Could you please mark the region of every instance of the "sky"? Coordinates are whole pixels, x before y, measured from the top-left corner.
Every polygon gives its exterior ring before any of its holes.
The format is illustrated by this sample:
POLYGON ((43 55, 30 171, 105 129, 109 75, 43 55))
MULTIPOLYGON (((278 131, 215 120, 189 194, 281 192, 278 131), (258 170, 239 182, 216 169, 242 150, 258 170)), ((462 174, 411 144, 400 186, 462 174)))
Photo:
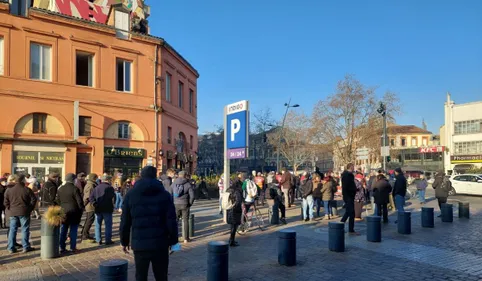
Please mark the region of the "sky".
POLYGON ((196 68, 200 74, 197 84, 199 134, 214 131, 216 127, 223 124, 223 106, 241 100, 249 100, 251 114, 269 106, 275 119, 280 120, 284 113, 284 103, 290 99, 300 105, 299 110, 309 114, 317 101, 335 93, 337 82, 347 74, 353 74, 365 86, 377 86, 377 95, 382 96, 387 89, 396 93, 400 98, 402 114, 395 116, 397 123, 421 126, 423 118, 433 133, 437 133, 444 122, 443 104, 449 91, 456 104, 482 100, 482 0, 455 1, 451 0, 335 0, 169 0, 145 0, 151 7, 151 15, 148 19, 152 34, 164 38, 196 68))

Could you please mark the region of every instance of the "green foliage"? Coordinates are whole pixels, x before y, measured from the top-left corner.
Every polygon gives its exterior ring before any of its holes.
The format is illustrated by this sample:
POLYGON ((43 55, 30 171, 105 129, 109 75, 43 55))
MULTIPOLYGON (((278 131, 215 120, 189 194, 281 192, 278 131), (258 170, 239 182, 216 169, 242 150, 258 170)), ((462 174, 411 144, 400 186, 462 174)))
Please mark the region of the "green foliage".
POLYGON ((482 174, 482 168, 472 168, 474 169, 467 170, 467 172, 465 173, 472 174, 482 174))

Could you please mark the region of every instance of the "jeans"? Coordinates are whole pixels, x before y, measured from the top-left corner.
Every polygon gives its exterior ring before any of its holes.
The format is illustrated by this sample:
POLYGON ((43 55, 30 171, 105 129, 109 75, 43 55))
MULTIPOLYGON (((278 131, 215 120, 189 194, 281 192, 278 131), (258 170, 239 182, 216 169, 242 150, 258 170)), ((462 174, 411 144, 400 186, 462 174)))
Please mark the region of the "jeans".
POLYGON ((9 228, 8 244, 7 249, 11 251, 15 251, 17 249, 15 248, 16 236, 18 227, 18 223, 20 222, 22 234, 22 243, 23 249, 27 249, 30 248, 29 235, 30 237, 30 216, 28 215, 26 216, 14 216, 9 218, 10 221, 9 228))
POLYGON ((348 198, 346 199, 345 200, 345 213, 341 220, 341 222, 345 223, 348 218, 349 221, 349 232, 355 232, 354 228, 355 208, 354 203, 354 199, 348 198))
POLYGON ((121 194, 120 192, 116 192, 115 209, 118 210, 122 208, 123 199, 121 194))
POLYGON ((405 198, 404 196, 399 195, 395 195, 395 204, 397 212, 404 212, 405 198))
MULTIPOLYGON (((316 207, 316 213, 318 218, 320 215, 320 210, 321 206, 323 203, 322 199, 320 198, 314 198, 314 204, 316 207)), ((326 210, 325 208, 325 212, 326 214, 326 210)))
POLYGON ((82 239, 86 240, 90 238, 90 229, 95 219, 95 213, 93 212, 86 212, 86 218, 82 231, 82 239))
POLYGON ((112 242, 112 213, 96 213, 95 216, 95 239, 98 244, 102 241, 101 233, 101 229, 102 223, 104 220, 105 224, 105 239, 106 243, 108 242, 112 242))
POLYGON ((175 205, 176 215, 176 216, 179 220, 180 216, 182 219, 182 231, 183 239, 185 240, 189 240, 189 226, 188 219, 189 221, 190 210, 188 206, 184 204, 177 204, 179 205, 175 205))
POLYGON ((75 250, 76 248, 78 232, 78 224, 73 225, 73 224, 70 225, 66 224, 62 224, 60 228, 60 249, 64 251, 66 250, 66 244, 67 234, 69 233, 69 229, 70 227, 70 232, 69 237, 70 235, 70 248, 71 250, 75 250))
POLYGON ((306 198, 303 198, 302 207, 303 205, 303 215, 305 220, 308 219, 307 216, 307 210, 308 208, 309 215, 309 219, 313 219, 313 205, 314 203, 312 195, 310 195, 306 198))
POLYGON ((420 203, 425 203, 425 194, 426 190, 424 189, 422 190, 418 190, 418 195, 420 203))
POLYGON ((167 281, 168 279, 169 250, 166 248, 159 251, 134 251, 134 256, 136 272, 136 281, 148 281, 148 272, 150 264, 152 263, 152 268, 154 275, 155 281, 167 281))
POLYGON ((330 201, 323 201, 324 207, 324 209, 325 215, 332 216, 333 214, 331 208, 329 207, 330 205, 330 201))

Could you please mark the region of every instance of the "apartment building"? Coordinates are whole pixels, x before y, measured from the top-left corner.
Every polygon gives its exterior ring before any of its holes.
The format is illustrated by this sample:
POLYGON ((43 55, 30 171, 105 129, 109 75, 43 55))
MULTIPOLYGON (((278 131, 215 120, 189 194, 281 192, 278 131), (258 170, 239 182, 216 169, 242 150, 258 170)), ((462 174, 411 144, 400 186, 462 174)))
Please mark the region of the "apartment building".
POLYGON ((63 175, 72 172, 112 173, 118 170, 129 176, 136 176, 143 165, 152 165, 162 169, 169 167, 193 171, 196 167, 197 135, 197 84, 198 72, 171 46, 163 39, 149 35, 149 29, 146 19, 150 10, 139 0, 134 6, 123 3, 113 4, 108 1, 70 0, 0 0, 0 102, 1 106, 0 125, 0 173, 29 173, 41 178, 54 170, 63 175), (70 2, 70 11, 65 2, 70 2))

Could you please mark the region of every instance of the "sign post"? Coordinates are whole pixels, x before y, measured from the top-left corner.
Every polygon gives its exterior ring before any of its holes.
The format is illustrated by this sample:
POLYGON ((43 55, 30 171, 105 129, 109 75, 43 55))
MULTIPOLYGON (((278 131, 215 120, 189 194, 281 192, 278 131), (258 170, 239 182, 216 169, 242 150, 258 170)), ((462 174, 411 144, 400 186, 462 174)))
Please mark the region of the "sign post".
MULTIPOLYGON (((242 159, 248 157, 249 135, 249 105, 248 101, 245 100, 227 105, 224 109, 224 179, 223 177, 224 185, 223 193, 229 188, 230 180, 230 159, 242 159)), ((226 223, 226 210, 223 209, 223 219, 226 223)))

